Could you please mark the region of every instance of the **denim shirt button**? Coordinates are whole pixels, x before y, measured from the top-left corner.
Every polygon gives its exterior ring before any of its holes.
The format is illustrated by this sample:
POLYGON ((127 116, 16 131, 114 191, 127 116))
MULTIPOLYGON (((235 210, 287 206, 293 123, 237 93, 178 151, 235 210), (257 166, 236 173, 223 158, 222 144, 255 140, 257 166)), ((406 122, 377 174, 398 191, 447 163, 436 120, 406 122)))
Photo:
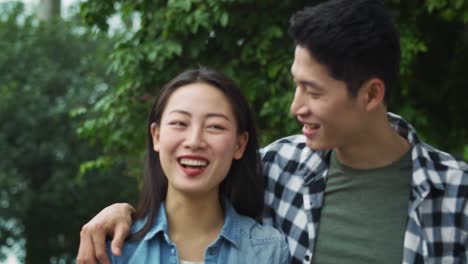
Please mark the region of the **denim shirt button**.
POLYGON ((210 255, 214 255, 216 250, 215 248, 210 248, 208 251, 208 252, 210 255))
POLYGON ((175 252, 174 246, 173 248, 172 246, 171 253, 172 254, 176 253, 175 252))

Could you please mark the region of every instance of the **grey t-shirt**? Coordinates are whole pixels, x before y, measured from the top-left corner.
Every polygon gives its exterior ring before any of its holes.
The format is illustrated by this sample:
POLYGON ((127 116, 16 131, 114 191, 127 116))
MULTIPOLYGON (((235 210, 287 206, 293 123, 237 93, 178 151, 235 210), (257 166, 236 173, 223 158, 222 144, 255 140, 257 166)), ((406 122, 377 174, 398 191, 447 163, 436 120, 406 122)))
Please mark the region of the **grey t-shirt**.
POLYGON ((360 263, 401 263, 402 259, 404 235, 406 229, 412 170, 411 151, 407 152, 400 160, 382 168, 365 170, 353 169, 342 164, 337 160, 335 151, 332 151, 324 198, 324 206, 322 207, 316 247, 314 253, 313 264, 360 263))

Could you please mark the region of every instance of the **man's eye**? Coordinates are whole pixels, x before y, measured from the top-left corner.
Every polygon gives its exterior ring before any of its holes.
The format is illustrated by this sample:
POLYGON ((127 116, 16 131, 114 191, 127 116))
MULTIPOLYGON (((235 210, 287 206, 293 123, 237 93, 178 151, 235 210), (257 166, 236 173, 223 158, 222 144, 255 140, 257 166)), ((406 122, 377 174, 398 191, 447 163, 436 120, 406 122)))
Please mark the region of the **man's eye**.
POLYGON ((220 130, 224 130, 225 128, 223 126, 219 125, 209 125, 208 128, 213 129, 220 130))
POLYGON ((307 94, 312 97, 315 98, 317 98, 321 96, 322 94, 318 92, 313 90, 305 89, 306 94, 307 94))

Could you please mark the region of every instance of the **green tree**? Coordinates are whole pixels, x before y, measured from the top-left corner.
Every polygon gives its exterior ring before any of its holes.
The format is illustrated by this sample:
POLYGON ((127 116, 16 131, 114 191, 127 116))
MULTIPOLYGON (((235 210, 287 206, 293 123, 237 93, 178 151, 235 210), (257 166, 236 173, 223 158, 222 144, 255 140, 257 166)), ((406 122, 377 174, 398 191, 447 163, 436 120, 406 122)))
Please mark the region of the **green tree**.
POLYGON ((130 200, 134 197, 137 186, 135 179, 122 175, 125 170, 124 164, 115 164, 102 171, 88 170, 80 172, 80 165, 88 160, 93 160, 102 155, 99 141, 92 146, 77 136, 76 131, 84 116, 77 115, 82 108, 88 108, 94 105, 104 91, 112 88, 112 79, 106 74, 104 61, 108 52, 110 43, 104 36, 92 34, 74 21, 60 21, 38 22, 34 16, 25 13, 22 3, 0 3, 0 109, 0 202, 0 248, 20 246, 25 254, 21 257, 22 263, 72 263, 77 251, 80 227, 103 206, 119 199, 130 200), (74 115, 69 114, 73 109, 74 115))
POLYGON ((402 54, 402 61, 403 65, 400 91, 393 96, 390 106, 393 110, 401 114, 410 120, 426 141, 459 157, 468 160, 468 125, 465 115, 468 111, 468 105, 464 101, 468 94, 468 79, 464 77, 468 64, 468 1, 464 0, 450 1, 430 0, 421 5, 420 1, 387 1, 393 7, 396 12, 401 34, 402 54))
MULTIPOLYGON (((102 0, 82 2, 80 12, 87 25, 99 31, 109 32, 109 18, 115 15, 121 18, 125 26, 110 57, 110 70, 116 74, 119 82, 118 88, 104 96, 96 106, 88 110, 97 117, 86 120, 80 130, 84 135, 93 136, 97 134, 104 144, 106 153, 120 153, 118 157, 102 156, 103 160, 109 161, 114 159, 132 161, 134 157, 141 158, 141 147, 145 132, 143 127, 148 96, 153 96, 161 85, 183 69, 201 64, 220 69, 241 84, 258 116, 262 145, 282 136, 299 132, 298 126, 288 111, 293 94, 293 85, 290 79, 289 68, 292 60, 293 44, 287 33, 289 16, 307 5, 312 5, 321 1, 215 0, 179 0, 157 1, 102 0)), ((386 4, 392 9, 401 32, 402 57, 401 88, 393 94, 389 107, 391 111, 401 114, 416 126, 423 139, 468 160, 468 126, 463 117, 467 112, 467 104, 463 102, 467 95, 468 80, 462 74, 468 63, 467 37, 468 5, 466 0, 448 1, 409 1, 387 0, 386 4)))
POLYGON ((199 1, 182 0, 178 1, 108 1, 88 1, 81 4, 81 14, 88 25, 98 30, 109 31, 109 18, 117 13, 126 27, 116 34, 120 36, 110 57, 110 70, 117 75, 119 85, 118 89, 101 98, 100 103, 88 111, 97 118, 85 120, 80 132, 89 137, 98 136, 104 144, 106 153, 119 153, 119 158, 115 155, 101 157, 102 160, 124 160, 131 163, 141 159, 141 146, 146 132, 144 127, 149 98, 155 95, 159 87, 183 69, 201 64, 219 69, 238 81, 258 114, 263 143, 284 135, 291 131, 298 131, 298 125, 286 110, 293 95, 289 71, 293 48, 292 44, 285 32, 290 14, 304 5, 300 1, 290 4, 285 1, 219 1, 215 0, 199 1))

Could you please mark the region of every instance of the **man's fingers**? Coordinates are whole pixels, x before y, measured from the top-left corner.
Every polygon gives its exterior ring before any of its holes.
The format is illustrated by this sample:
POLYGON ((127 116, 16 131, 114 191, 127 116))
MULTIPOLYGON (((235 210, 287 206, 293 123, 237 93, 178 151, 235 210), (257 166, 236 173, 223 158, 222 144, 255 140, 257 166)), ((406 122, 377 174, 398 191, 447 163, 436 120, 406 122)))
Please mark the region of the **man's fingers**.
POLYGON ((113 236, 114 238, 112 242, 111 249, 114 255, 120 255, 122 250, 123 244, 132 223, 132 214, 135 210, 133 207, 125 203, 120 204, 115 204, 107 207, 102 210, 82 228, 80 244, 77 259, 77 264, 96 264, 97 261, 102 264, 110 264, 110 259, 107 253, 106 246, 106 235, 113 236))
POLYGON ((91 236, 91 235, 88 231, 86 224, 82 229, 80 233, 80 243, 77 258, 77 264, 96 264, 95 254, 94 249, 93 242, 91 236))
POLYGON ((111 249, 113 254, 120 257, 122 248, 124 241, 128 234, 129 230, 129 225, 125 224, 120 224, 118 225, 117 225, 111 245, 111 249))
POLYGON ((97 227, 93 229, 92 235, 92 239, 94 247, 95 256, 100 263, 103 264, 110 264, 110 261, 106 251, 106 242, 105 244, 106 239, 105 228, 104 228, 97 227))
POLYGON ((122 217, 120 222, 116 223, 113 239, 111 245, 111 250, 114 255, 119 256, 121 255, 124 242, 125 238, 128 236, 132 222, 132 213, 136 212, 133 207, 126 203, 118 204, 121 211, 121 215, 122 217))

